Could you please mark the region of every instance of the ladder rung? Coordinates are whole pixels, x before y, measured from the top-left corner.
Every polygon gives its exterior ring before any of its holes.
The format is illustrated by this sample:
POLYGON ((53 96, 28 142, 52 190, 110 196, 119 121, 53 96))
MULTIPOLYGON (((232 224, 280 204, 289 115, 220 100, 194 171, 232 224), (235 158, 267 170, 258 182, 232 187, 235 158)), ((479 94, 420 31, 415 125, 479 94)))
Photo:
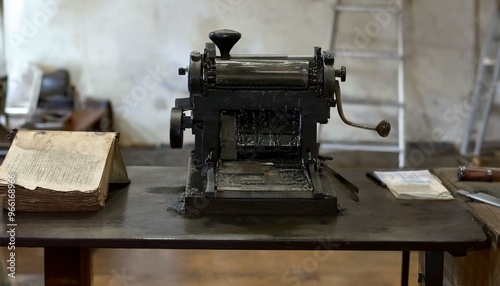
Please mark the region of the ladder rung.
POLYGON ((355 105, 374 105, 386 107, 401 107, 404 105, 403 104, 393 100, 385 100, 367 99, 363 99, 349 98, 349 95, 343 95, 342 103, 344 104, 355 105))
POLYGON ((386 5, 336 5, 335 10, 341 12, 377 12, 381 11, 388 12, 393 14, 397 14, 401 12, 401 8, 395 9, 390 7, 386 5))
POLYGON ((320 143, 321 148, 329 150, 341 150, 360 151, 364 151, 385 152, 398 153, 402 151, 398 145, 388 145, 366 144, 360 144, 338 143, 328 143, 320 143))
POLYGON ((483 58, 483 64, 486 66, 494 66, 495 62, 495 59, 493 58, 486 57, 488 58, 483 58))
POLYGON ((402 55, 401 57, 397 52, 389 51, 366 51, 348 50, 345 50, 341 51, 333 51, 333 55, 337 57, 345 57, 362 58, 383 59, 402 59, 402 55))

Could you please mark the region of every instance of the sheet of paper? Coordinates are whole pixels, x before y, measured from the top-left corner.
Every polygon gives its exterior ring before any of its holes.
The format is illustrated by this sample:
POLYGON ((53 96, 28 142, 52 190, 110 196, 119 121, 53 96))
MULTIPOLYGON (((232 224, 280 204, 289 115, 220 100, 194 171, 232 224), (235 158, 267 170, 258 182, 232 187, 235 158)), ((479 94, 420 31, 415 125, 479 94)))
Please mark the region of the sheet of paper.
POLYGON ((413 170, 411 171, 392 171, 388 172, 376 171, 374 173, 379 179, 385 183, 390 191, 399 199, 427 199, 444 200, 453 199, 453 197, 449 191, 442 185, 439 179, 427 170, 413 170))

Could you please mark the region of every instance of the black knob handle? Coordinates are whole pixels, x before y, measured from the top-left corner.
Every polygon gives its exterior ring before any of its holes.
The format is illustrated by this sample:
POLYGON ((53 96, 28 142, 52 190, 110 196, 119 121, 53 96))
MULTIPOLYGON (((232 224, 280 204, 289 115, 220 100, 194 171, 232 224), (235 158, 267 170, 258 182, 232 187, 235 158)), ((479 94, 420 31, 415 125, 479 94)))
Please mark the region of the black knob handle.
POLYGON ((232 30, 226 29, 214 31, 209 33, 209 37, 214 43, 218 47, 221 54, 221 59, 226 60, 230 60, 230 55, 229 53, 232 48, 238 41, 241 37, 240 33, 232 30))
POLYGON ((382 137, 387 137, 389 134, 391 130, 391 126, 389 121, 385 120, 381 120, 376 127, 376 130, 378 134, 382 137))
POLYGON ((341 81, 344 82, 346 81, 346 68, 345 66, 341 66, 341 69, 335 71, 335 75, 336 77, 340 77, 341 81))

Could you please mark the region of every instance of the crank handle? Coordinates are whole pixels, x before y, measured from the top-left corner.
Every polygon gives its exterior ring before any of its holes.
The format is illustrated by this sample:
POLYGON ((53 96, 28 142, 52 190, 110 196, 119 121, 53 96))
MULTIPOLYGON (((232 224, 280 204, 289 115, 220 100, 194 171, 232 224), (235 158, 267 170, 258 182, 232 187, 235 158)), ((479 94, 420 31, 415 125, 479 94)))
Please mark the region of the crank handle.
POLYGON ((376 131, 381 137, 386 137, 389 135, 391 128, 390 122, 387 120, 383 120, 378 123, 377 126, 369 126, 355 123, 348 120, 345 116, 343 110, 341 99, 340 85, 339 85, 338 81, 335 81, 334 87, 334 91, 336 98, 337 107, 339 115, 343 122, 347 124, 348 125, 359 128, 376 131))

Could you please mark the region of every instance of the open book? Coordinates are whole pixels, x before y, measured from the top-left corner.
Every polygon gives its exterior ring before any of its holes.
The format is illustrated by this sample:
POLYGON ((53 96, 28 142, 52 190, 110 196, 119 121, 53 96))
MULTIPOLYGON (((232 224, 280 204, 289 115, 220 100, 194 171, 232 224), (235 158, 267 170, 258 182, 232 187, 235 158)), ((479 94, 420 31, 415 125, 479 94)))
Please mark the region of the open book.
POLYGON ((443 186, 438 178, 427 170, 413 170, 411 171, 376 171, 372 173, 381 181, 386 184, 388 189, 392 192, 395 197, 399 199, 421 199, 444 200, 454 199, 449 191, 443 186))
POLYGON ((103 208, 107 196, 109 183, 130 183, 118 144, 119 134, 114 132, 80 132, 58 131, 18 131, 3 163, 0 167, 0 198, 5 209, 14 201, 16 211, 52 212, 59 211, 95 211, 103 208))

